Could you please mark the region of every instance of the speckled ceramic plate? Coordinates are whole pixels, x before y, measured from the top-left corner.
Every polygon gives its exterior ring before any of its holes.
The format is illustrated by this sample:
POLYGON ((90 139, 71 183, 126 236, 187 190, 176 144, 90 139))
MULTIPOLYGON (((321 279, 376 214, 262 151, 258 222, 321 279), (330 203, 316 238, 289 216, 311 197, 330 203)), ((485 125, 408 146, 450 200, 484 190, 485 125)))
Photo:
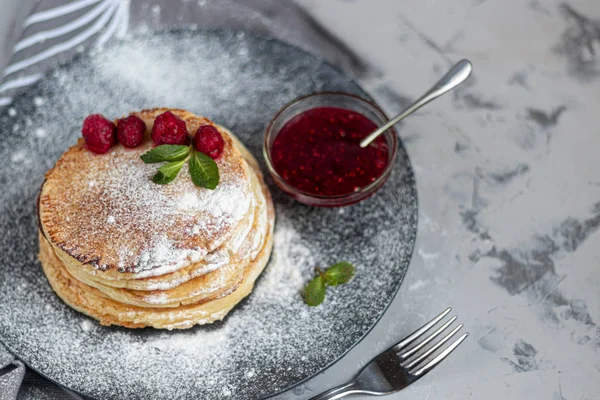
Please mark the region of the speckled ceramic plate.
POLYGON ((174 399, 258 398, 278 393, 318 373, 340 358, 366 335, 383 314, 399 288, 408 266, 416 234, 417 202, 414 178, 405 150, 400 144, 397 163, 389 180, 377 194, 356 205, 340 209, 311 208, 290 200, 269 181, 276 205, 277 215, 274 255, 252 294, 222 322, 185 331, 131 330, 103 326, 66 306, 52 291, 37 260, 35 200, 44 174, 65 150, 77 140, 83 118, 90 113, 102 113, 112 118, 143 108, 164 106, 187 109, 231 128, 259 159, 263 129, 279 107, 298 96, 327 89, 367 95, 351 80, 321 60, 283 43, 234 32, 212 31, 174 31, 133 38, 90 55, 83 56, 53 72, 2 112, 0 150, 0 340, 34 370, 70 389, 94 398, 131 399, 163 398, 174 399), (324 305, 311 309, 304 304, 299 291, 311 277, 315 266, 325 266, 345 259, 356 265, 357 274, 351 283, 329 290, 324 305))

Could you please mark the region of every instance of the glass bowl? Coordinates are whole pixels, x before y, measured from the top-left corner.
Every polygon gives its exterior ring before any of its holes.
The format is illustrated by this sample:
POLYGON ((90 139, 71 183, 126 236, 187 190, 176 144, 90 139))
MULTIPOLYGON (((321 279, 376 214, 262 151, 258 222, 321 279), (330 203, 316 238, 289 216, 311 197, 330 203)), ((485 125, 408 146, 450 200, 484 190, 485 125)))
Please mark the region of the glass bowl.
POLYGON ((359 113, 371 120, 375 125, 380 126, 386 123, 388 119, 384 112, 374 103, 351 94, 335 92, 322 92, 301 97, 294 100, 283 107, 279 110, 269 124, 264 134, 263 153, 268 170, 278 187, 296 200, 308 205, 323 207, 340 207, 356 203, 367 198, 377 191, 385 182, 390 174, 395 162, 398 141, 395 129, 390 127, 383 135, 388 145, 388 163, 381 175, 373 182, 351 193, 340 195, 317 195, 305 192, 287 183, 274 168, 271 151, 274 140, 286 123, 296 116, 310 109, 321 107, 334 107, 351 110, 359 113))

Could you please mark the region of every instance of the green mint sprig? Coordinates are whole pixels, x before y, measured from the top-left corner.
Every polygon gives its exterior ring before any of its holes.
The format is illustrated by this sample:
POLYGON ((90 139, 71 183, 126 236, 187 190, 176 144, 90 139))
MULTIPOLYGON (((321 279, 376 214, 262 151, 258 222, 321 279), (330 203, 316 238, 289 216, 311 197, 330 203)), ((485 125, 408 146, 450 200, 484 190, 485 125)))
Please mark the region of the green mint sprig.
POLYGON ((141 155, 140 157, 144 163, 149 164, 167 162, 159 168, 152 178, 153 182, 159 184, 167 184, 175 179, 187 160, 189 163, 189 171, 193 182, 197 186, 213 190, 216 188, 220 180, 219 170, 215 161, 208 156, 194 149, 193 145, 160 145, 141 155))
POLYGON ((304 293, 305 301, 307 305, 312 307, 320 305, 324 300, 327 286, 335 286, 349 282, 355 274, 355 270, 352 264, 344 261, 334 264, 324 272, 317 268, 316 267, 317 276, 310 281, 305 288, 304 293))

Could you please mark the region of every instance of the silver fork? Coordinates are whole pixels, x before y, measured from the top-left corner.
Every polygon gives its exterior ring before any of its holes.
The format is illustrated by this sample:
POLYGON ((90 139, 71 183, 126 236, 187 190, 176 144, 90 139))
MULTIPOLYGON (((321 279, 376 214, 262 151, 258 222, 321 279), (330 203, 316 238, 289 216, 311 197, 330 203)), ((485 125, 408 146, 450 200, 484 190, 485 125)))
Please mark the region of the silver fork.
POLYGON ((436 341, 435 339, 456 321, 457 316, 452 317, 429 335, 425 336, 426 332, 430 330, 450 312, 451 308, 447 309, 397 344, 379 355, 363 368, 353 381, 333 388, 314 397, 309 400, 334 400, 353 394, 384 395, 398 392, 419 379, 429 372, 459 346, 468 335, 468 332, 462 335, 451 344, 432 358, 433 354, 437 351, 457 333, 463 327, 462 323, 458 325, 442 338, 436 341))

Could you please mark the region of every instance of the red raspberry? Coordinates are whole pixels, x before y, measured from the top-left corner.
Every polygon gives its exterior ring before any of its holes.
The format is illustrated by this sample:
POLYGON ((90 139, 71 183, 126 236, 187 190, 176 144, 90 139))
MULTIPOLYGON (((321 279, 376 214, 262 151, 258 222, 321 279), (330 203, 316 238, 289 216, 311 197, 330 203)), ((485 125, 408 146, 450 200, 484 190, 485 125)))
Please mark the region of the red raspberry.
POLYGON ((169 111, 157 116, 155 120, 151 135, 153 141, 156 145, 169 144, 175 144, 184 145, 188 143, 189 138, 185 121, 180 118, 171 112, 169 111))
POLYGON ((196 150, 207 155, 213 159, 217 159, 222 153, 225 143, 220 133, 214 126, 208 125, 204 125, 199 127, 193 139, 193 142, 196 150))
POLYGON ((118 141, 126 147, 131 148, 137 147, 142 143, 146 129, 146 125, 142 119, 134 115, 132 115, 120 120, 119 121, 117 127, 117 135, 118 141))
POLYGON ((91 114, 84 120, 82 128, 82 134, 86 144, 87 149, 95 153, 102 154, 107 152, 116 142, 116 126, 110 121, 100 114, 91 114))

